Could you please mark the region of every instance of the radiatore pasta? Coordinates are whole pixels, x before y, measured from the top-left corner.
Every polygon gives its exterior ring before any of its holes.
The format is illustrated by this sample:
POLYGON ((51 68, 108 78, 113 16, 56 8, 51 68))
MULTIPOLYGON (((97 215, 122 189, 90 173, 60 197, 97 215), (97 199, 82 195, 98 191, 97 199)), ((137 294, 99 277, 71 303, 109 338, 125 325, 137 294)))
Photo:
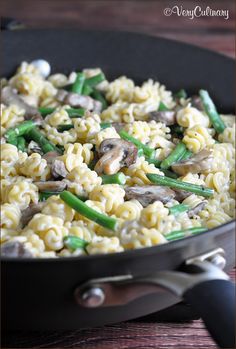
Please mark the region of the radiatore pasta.
POLYGON ((112 81, 106 78, 101 68, 85 68, 78 72, 73 71, 67 75, 57 72, 45 77, 38 66, 23 61, 13 76, 2 81, 1 125, 1 243, 3 255, 6 247, 19 242, 32 258, 61 258, 121 252, 132 249, 154 246, 176 240, 175 236, 184 237, 230 222, 235 216, 235 116, 223 115, 206 108, 206 98, 212 102, 206 90, 199 90, 202 105, 197 106, 192 95, 179 97, 158 81, 150 78, 138 85, 131 77, 123 75, 112 81), (183 189, 178 189, 179 182, 184 185, 183 189), (181 148, 181 155, 176 149, 181 148))

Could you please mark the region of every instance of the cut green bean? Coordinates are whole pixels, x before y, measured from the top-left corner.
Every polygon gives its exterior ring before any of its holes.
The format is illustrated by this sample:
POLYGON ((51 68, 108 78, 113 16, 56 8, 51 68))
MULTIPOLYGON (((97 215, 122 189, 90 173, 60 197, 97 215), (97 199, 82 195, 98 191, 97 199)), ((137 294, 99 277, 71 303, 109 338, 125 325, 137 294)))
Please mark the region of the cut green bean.
POLYGON ((62 191, 64 192, 60 193, 60 197, 63 201, 67 203, 67 205, 74 209, 82 215, 89 219, 106 228, 113 230, 115 230, 117 226, 117 221, 115 218, 102 214, 88 206, 74 195, 68 191, 62 191))
POLYGON ((50 191, 46 191, 44 192, 39 192, 39 201, 45 201, 50 197, 54 195, 59 195, 59 192, 50 191))
POLYGON ((123 130, 122 129, 119 133, 120 137, 125 140, 129 141, 136 145, 138 148, 142 148, 145 156, 146 156, 151 159, 152 158, 154 158, 155 154, 155 150, 150 148, 150 147, 144 144, 135 138, 133 137, 123 130))
POLYGON ((66 131, 71 129, 75 127, 74 126, 73 124, 65 124, 63 125, 58 125, 57 130, 60 132, 66 131))
POLYGON ((150 173, 146 175, 149 180, 153 183, 164 186, 168 186, 168 187, 182 190, 194 193, 201 196, 205 197, 209 197, 213 195, 214 194, 214 190, 210 188, 182 181, 155 174, 150 173))
POLYGON ((176 94, 175 92, 174 96, 177 100, 178 99, 182 98, 186 99, 187 97, 187 92, 183 89, 179 90, 176 94))
POLYGON ((17 137, 14 138, 6 139, 6 142, 13 145, 17 147, 18 145, 18 141, 17 137))
POLYGON ((118 173, 111 175, 102 175, 102 184, 115 184, 124 185, 126 182, 126 177, 123 172, 118 173))
POLYGON ((138 154, 137 152, 138 157, 144 156, 144 152, 142 148, 138 148, 138 154))
POLYGON ((69 236, 64 237, 64 243, 66 247, 73 251, 77 250, 78 249, 85 249, 86 247, 89 243, 87 241, 76 236, 71 235, 67 235, 69 236))
POLYGON ((96 75, 86 79, 85 81, 85 85, 89 86, 89 87, 93 88, 100 83, 105 80, 105 76, 102 72, 96 75))
POLYGON ((173 206, 170 208, 169 209, 170 214, 177 216, 178 215, 181 213, 188 211, 190 208, 190 206, 188 205, 182 204, 178 204, 174 206, 173 206))
POLYGON ((174 163, 178 161, 182 157, 186 150, 186 147, 184 143, 180 142, 179 142, 175 148, 166 159, 163 160, 160 167, 162 168, 160 169, 167 169, 174 163))
POLYGON ((77 75, 76 79, 71 88, 71 91, 75 93, 82 94, 82 92, 85 80, 85 75, 82 73, 77 73, 77 75))
POLYGON ((169 111, 169 108, 162 102, 160 102, 159 106, 158 111, 169 111))
POLYGON ((94 90, 91 95, 94 99, 100 101, 102 104, 102 110, 106 109, 108 106, 107 102, 105 98, 102 94, 103 93, 101 93, 95 89, 94 90))
POLYGON ((31 129, 26 134, 29 139, 35 141, 41 148, 44 153, 46 153, 52 151, 57 151, 57 150, 56 146, 49 142, 49 140, 40 132, 38 128, 35 127, 31 129))
POLYGON ((112 127, 111 123, 107 122, 106 124, 105 122, 100 124, 101 129, 105 129, 111 127, 112 127))
POLYGON ((224 122, 221 117, 218 113, 216 108, 214 104, 207 91, 205 90, 200 90, 199 93, 200 97, 204 107, 204 109, 209 118, 210 119, 213 126, 217 133, 222 133, 226 127, 224 122))
POLYGON ((18 150, 23 151, 21 152, 26 152, 26 141, 24 137, 20 136, 19 138, 18 136, 17 142, 17 146, 18 150))
POLYGON ((56 108, 45 107, 42 107, 38 108, 38 110, 43 117, 45 117, 49 114, 53 113, 56 109, 56 108))
POLYGON ((183 155, 179 160, 179 161, 186 160, 192 156, 194 154, 189 150, 187 148, 183 155))
MULTIPOLYGON (((72 118, 78 118, 84 116, 85 110, 84 108, 67 108, 65 109, 68 114, 69 117, 72 118)), ((40 107, 38 110, 43 117, 45 117, 50 114, 54 112, 57 109, 55 108, 50 108, 40 107)))
POLYGON ((176 240, 189 236, 201 233, 207 231, 207 229, 203 227, 193 227, 195 228, 190 228, 185 230, 173 231, 172 232, 165 235, 165 237, 168 241, 172 241, 176 240))
POLYGON ((93 92, 93 88, 86 84, 84 84, 82 92, 82 95, 87 95, 88 96, 93 92))
POLYGON ((70 118, 76 118, 83 117, 85 113, 85 109, 83 108, 67 108, 66 111, 68 114, 70 118))
POLYGON ((146 161, 150 164, 154 164, 155 167, 159 168, 161 164, 162 161, 157 159, 151 159, 147 157, 146 156, 146 161))
POLYGON ((16 127, 8 129, 4 135, 7 140, 13 140, 17 137, 22 136, 28 132, 30 130, 35 127, 35 123, 31 120, 27 120, 29 121, 25 121, 16 126, 16 127))
POLYGON ((165 175, 166 176, 170 178, 176 179, 179 178, 179 175, 176 173, 166 169, 161 169, 161 170, 165 175))

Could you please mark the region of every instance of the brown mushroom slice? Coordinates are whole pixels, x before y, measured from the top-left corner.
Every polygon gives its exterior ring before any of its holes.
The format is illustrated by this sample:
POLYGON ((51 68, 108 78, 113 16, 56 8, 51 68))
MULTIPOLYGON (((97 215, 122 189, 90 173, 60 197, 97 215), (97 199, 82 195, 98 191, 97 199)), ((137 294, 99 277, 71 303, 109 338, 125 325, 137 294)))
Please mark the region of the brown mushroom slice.
POLYGON ((175 195, 174 199, 180 202, 181 202, 185 199, 191 195, 192 195, 192 193, 187 191, 183 190, 174 189, 175 195))
POLYGON ((29 207, 28 207, 22 211, 21 222, 23 227, 27 225, 29 221, 33 218, 34 215, 41 212, 44 205, 44 203, 42 202, 40 202, 36 204, 30 204, 29 207))
POLYGON ((54 159, 52 164, 51 167, 51 173, 52 175, 55 179, 60 178, 65 178, 67 176, 68 172, 66 169, 64 162, 58 159, 54 159))
POLYGON ((90 111, 94 111, 95 112, 100 113, 102 109, 102 103, 99 101, 95 100, 89 96, 79 95, 81 94, 65 91, 67 90, 59 90, 56 96, 57 100, 64 103, 69 105, 72 107, 81 107, 86 109, 90 111))
POLYGON ((43 157, 47 162, 48 165, 52 165, 53 161, 60 155, 58 152, 54 151, 50 151, 43 155, 43 157))
POLYGON ((206 171, 208 171, 211 167, 213 159, 213 155, 211 150, 204 149, 195 155, 185 160, 181 161, 178 162, 172 165, 172 170, 178 174, 181 175, 185 175, 190 172, 194 174, 199 173, 206 171))
POLYGON ((152 203, 156 201, 160 201, 165 204, 166 203, 175 197, 175 192, 169 188, 161 186, 157 186, 153 185, 153 186, 143 186, 126 187, 125 190, 126 195, 125 196, 126 199, 129 200, 135 199, 139 201, 143 207, 145 207, 152 203))
POLYGON ((171 111, 154 111, 149 113, 148 116, 148 121, 154 120, 155 121, 165 123, 167 127, 168 126, 176 124, 176 113, 177 112, 169 110, 171 111))
POLYGON ((118 138, 110 138, 104 140, 100 145, 98 152, 99 156, 101 156, 95 167, 95 171, 99 174, 114 174, 118 172, 121 167, 128 166, 136 162, 138 150, 134 144, 128 141, 118 138))
POLYGON ((191 209, 190 210, 189 209, 187 213, 189 217, 190 218, 194 217, 196 215, 204 209, 207 203, 207 201, 203 201, 191 209))
POLYGON ((193 107, 201 111, 205 110, 204 109, 204 108, 201 98, 197 95, 195 95, 191 97, 191 103, 192 107, 193 107))
POLYGON ((29 105, 22 100, 19 96, 10 86, 7 86, 3 88, 1 94, 1 102, 6 105, 8 106, 14 104, 12 105, 16 105, 20 108, 24 109, 25 111, 25 119, 31 119, 35 118, 36 121, 41 119, 42 118, 40 114, 37 109, 37 108, 34 107, 29 105))
POLYGON ((25 248, 24 244, 18 241, 8 241, 10 242, 5 242, 5 243, 1 245, 1 256, 4 257, 15 258, 19 257, 24 258, 22 257, 28 258, 32 258, 33 256, 31 252, 25 248))
POLYGON ((56 192, 60 192, 67 188, 67 184, 65 182, 61 181, 37 181, 39 182, 34 182, 34 183, 38 188, 40 192, 45 192, 49 191, 56 192))

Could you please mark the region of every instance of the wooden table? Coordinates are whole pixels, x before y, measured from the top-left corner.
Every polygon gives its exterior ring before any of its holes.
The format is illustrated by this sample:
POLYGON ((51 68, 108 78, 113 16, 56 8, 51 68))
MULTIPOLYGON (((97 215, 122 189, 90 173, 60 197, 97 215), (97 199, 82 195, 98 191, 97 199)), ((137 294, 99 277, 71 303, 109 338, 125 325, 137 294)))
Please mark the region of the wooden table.
MULTIPOLYGON (((234 40, 235 4, 234 0, 180 1, 165 0, 161 1, 140 0, 85 0, 42 0, 38 1, 26 0, 1 0, 2 15, 16 18, 24 23, 29 28, 64 27, 75 27, 79 29, 108 29, 141 32, 188 42, 220 52, 235 58, 234 40), (173 15, 168 17, 163 14, 165 8, 171 8, 179 3, 185 9, 192 9, 199 4, 203 9, 208 6, 213 9, 222 9, 229 10, 229 20, 219 17, 203 17, 191 19, 181 16, 173 15)), ((9 347, 32 347, 36 348, 55 347, 76 347, 90 349, 98 348, 103 349, 135 349, 153 348, 157 349, 166 348, 217 348, 205 329, 202 321, 197 320, 192 322, 178 323, 134 322, 134 321, 91 329, 86 329, 60 333, 56 332, 44 333, 13 333, 7 337, 5 345, 9 347)), ((234 278, 233 271, 230 276, 234 278)))

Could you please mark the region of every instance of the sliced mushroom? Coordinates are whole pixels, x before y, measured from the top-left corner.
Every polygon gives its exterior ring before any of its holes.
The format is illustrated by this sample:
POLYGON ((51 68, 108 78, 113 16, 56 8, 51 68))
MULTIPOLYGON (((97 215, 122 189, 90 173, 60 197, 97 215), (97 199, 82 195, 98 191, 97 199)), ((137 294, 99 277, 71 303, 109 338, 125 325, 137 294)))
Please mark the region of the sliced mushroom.
POLYGON ((100 113, 102 109, 102 103, 99 101, 95 100, 89 96, 84 96, 76 93, 65 91, 67 90, 59 90, 56 96, 57 100, 64 103, 69 105, 72 107, 81 107, 86 109, 90 111, 94 111, 95 112, 100 113))
POLYGON ((31 106, 24 102, 14 90, 9 86, 5 86, 2 90, 1 95, 1 102, 6 105, 8 106, 12 104, 16 105, 20 108, 24 109, 25 111, 25 119, 33 119, 36 121, 38 121, 42 119, 41 115, 40 114, 37 109, 37 108, 31 106))
POLYGON ((113 122, 112 124, 111 122, 112 127, 114 127, 117 132, 120 132, 124 127, 125 126, 129 123, 117 122, 113 122))
POLYGON ((128 141, 122 139, 116 138, 110 138, 104 140, 100 145, 98 152, 99 156, 101 157, 97 163, 95 167, 95 171, 99 174, 114 174, 118 172, 121 167, 128 166, 136 162, 138 150, 134 144, 128 141))
POLYGON ((212 150, 203 149, 203 150, 188 159, 179 162, 172 165, 172 170, 178 174, 180 175, 184 175, 190 172, 196 174, 194 173, 198 173, 206 171, 210 169, 212 164, 213 158, 212 150))
POLYGON ((23 227, 27 225, 30 220, 32 219, 35 214, 40 213, 44 205, 44 203, 42 202, 40 202, 36 204, 30 204, 26 209, 22 211, 21 222, 23 227))
POLYGON ((167 126, 172 125, 174 125, 176 122, 176 112, 174 111, 153 111, 148 114, 148 119, 149 121, 154 120, 158 122, 162 122, 166 124, 167 126))
POLYGON ((158 200, 164 203, 165 204, 166 203, 175 197, 175 192, 169 188, 160 186, 156 186, 154 185, 152 186, 143 186, 126 187, 125 190, 126 196, 125 196, 127 200, 135 199, 139 201, 143 207, 145 207, 154 202, 158 200))
POLYGON ((43 157, 47 162, 48 165, 52 165, 53 161, 60 155, 58 152, 54 151, 49 151, 51 152, 47 152, 44 156, 43 154, 43 157))
POLYGON ((174 189, 175 195, 174 199, 180 202, 181 202, 192 194, 192 193, 187 191, 176 189, 174 189))
POLYGON ((37 153, 41 155, 43 155, 44 154, 41 148, 36 142, 32 141, 30 141, 29 145, 28 143, 27 152, 28 154, 37 153))
POLYGON ((65 166, 64 162, 58 159, 55 159, 52 164, 51 167, 51 173, 52 175, 55 179, 60 178, 65 178, 67 176, 68 172, 65 167, 65 166))
POLYGON ((65 182, 61 181, 38 181, 33 183, 38 187, 39 191, 44 192, 50 191, 55 192, 60 192, 64 190, 66 188, 67 184, 65 182))
POLYGON ((206 201, 203 201, 197 205, 193 208, 188 211, 187 213, 190 218, 194 217, 196 215, 205 208, 205 207, 207 203, 206 201))
POLYGON ((25 248, 24 244, 18 241, 11 241, 9 242, 5 242, 1 247, 1 256, 4 257, 16 258, 17 257, 27 257, 25 258, 33 257, 33 256, 30 251, 25 248))
POLYGON ((201 111, 205 109, 204 108, 201 98, 197 95, 195 95, 191 97, 191 103, 193 107, 201 111))

